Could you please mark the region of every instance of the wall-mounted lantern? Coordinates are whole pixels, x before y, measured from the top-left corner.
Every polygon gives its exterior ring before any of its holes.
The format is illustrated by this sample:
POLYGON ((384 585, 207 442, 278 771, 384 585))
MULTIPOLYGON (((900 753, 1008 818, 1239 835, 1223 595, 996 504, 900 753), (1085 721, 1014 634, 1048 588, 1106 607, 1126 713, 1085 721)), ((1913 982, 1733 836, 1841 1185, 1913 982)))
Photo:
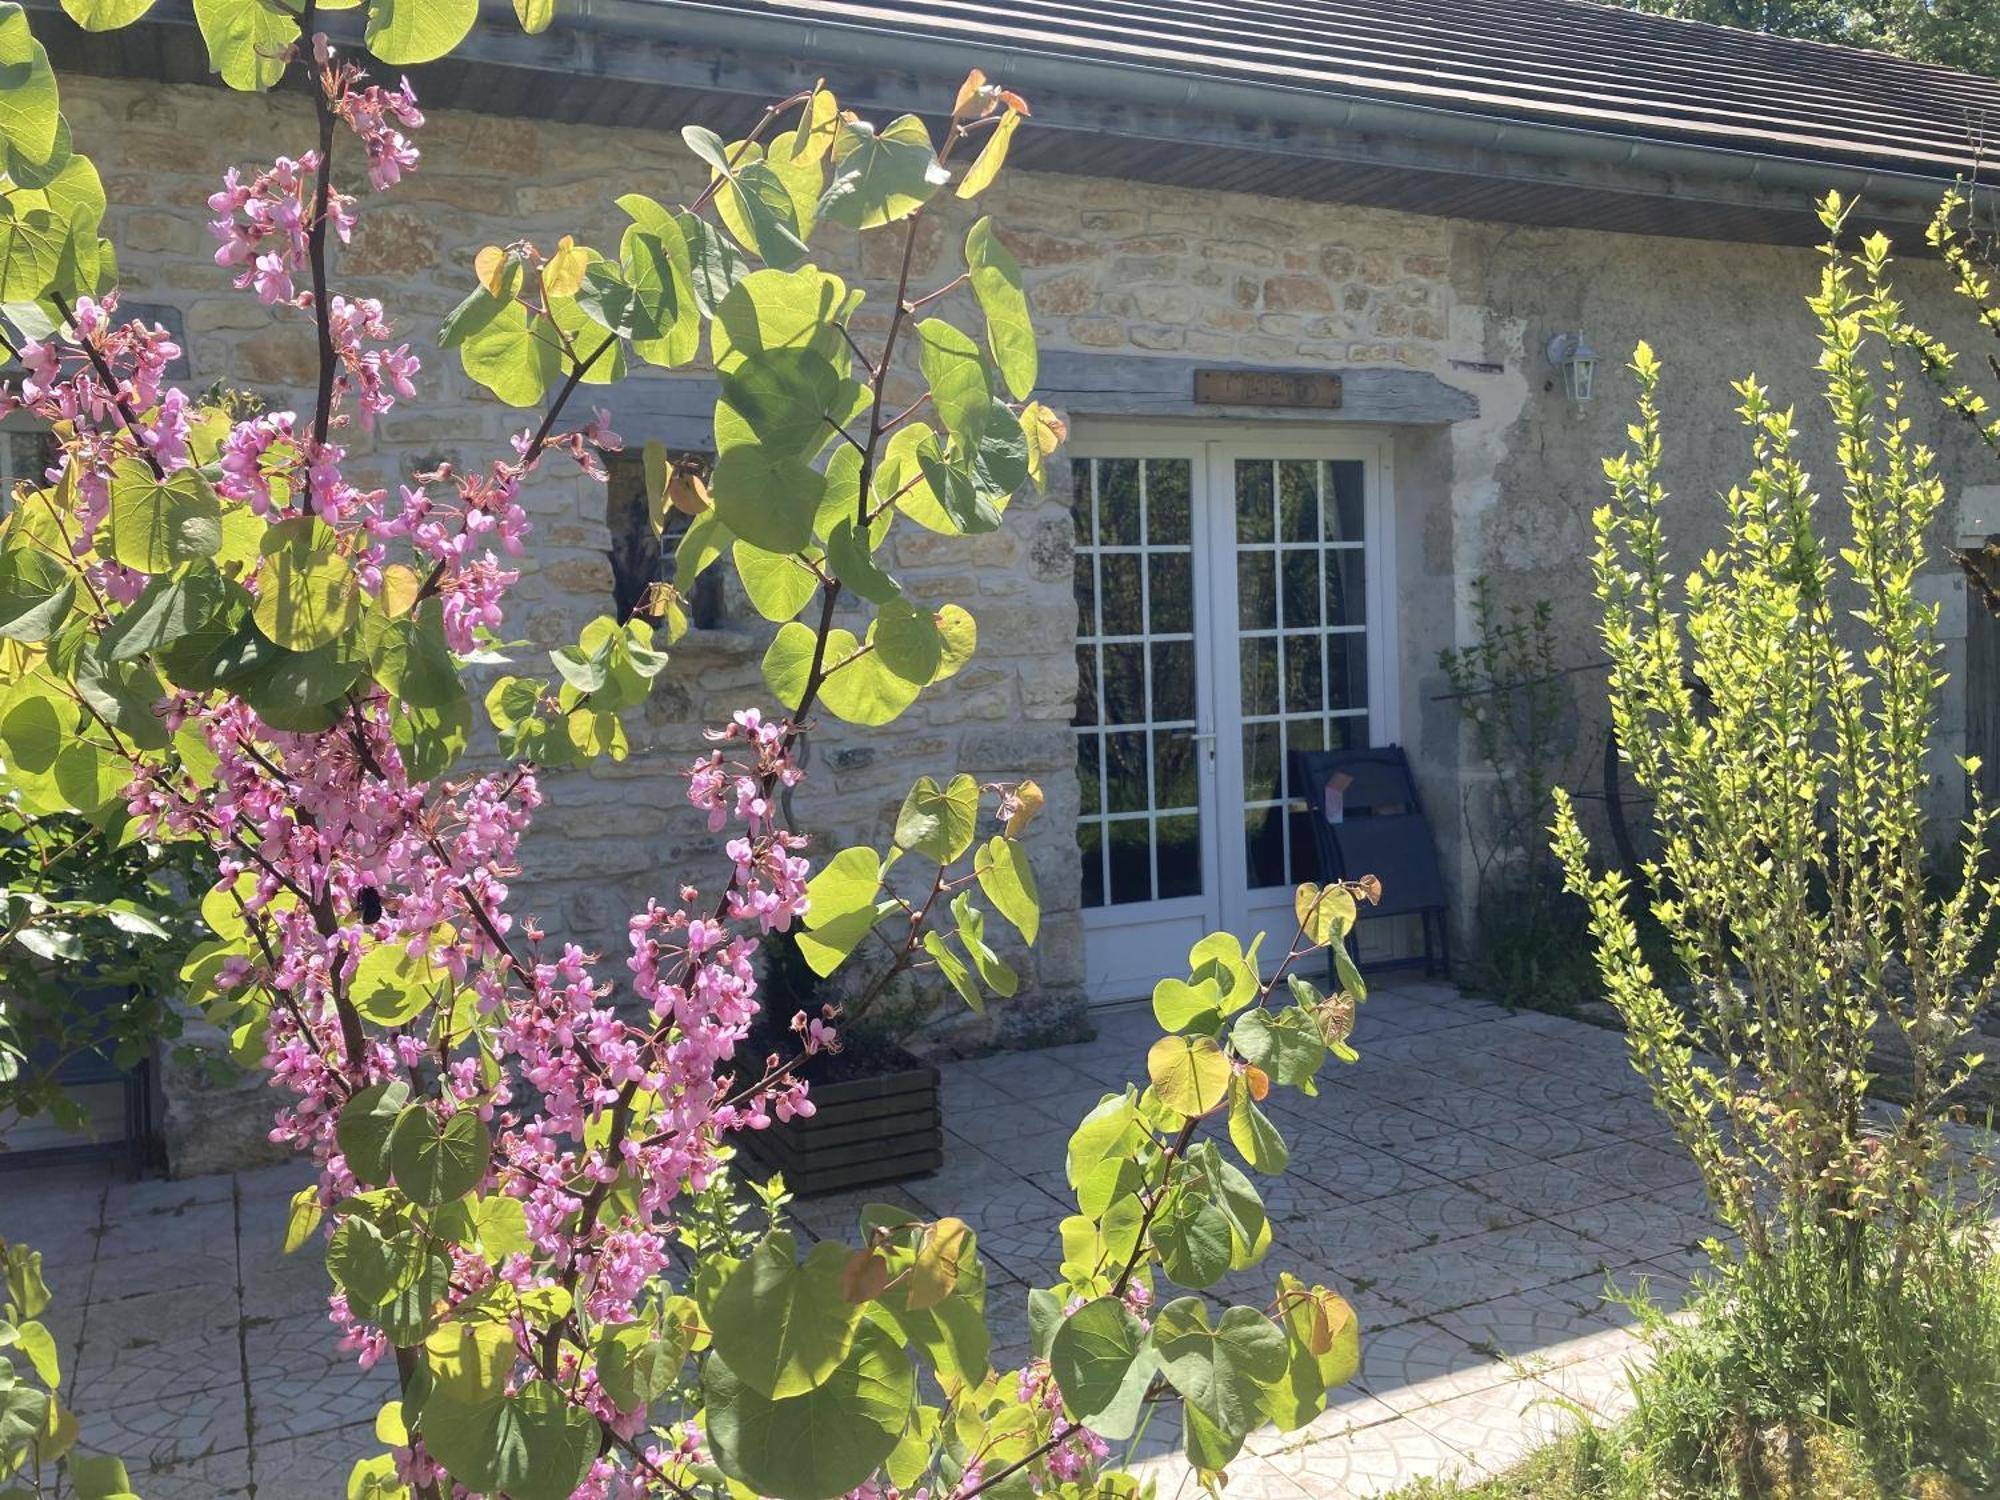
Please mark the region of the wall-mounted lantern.
POLYGON ((1548 347, 1548 358, 1561 372, 1565 393, 1572 402, 1583 403, 1591 399, 1597 355, 1585 336, 1578 332, 1559 334, 1552 338, 1548 347))

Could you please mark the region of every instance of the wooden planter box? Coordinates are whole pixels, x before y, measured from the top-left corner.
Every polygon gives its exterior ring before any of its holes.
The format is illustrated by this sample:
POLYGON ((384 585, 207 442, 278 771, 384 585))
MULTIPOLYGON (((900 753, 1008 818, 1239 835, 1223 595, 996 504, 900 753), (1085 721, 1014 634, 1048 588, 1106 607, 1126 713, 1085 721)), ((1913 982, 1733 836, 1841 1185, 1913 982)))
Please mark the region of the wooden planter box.
POLYGON ((846 1189, 904 1181, 931 1173, 942 1165, 943 1149, 938 1070, 903 1053, 904 1068, 867 1077, 809 1085, 815 1112, 812 1118, 773 1123, 766 1130, 743 1133, 738 1139, 763 1168, 783 1172, 787 1187, 797 1196, 810 1197, 846 1189))

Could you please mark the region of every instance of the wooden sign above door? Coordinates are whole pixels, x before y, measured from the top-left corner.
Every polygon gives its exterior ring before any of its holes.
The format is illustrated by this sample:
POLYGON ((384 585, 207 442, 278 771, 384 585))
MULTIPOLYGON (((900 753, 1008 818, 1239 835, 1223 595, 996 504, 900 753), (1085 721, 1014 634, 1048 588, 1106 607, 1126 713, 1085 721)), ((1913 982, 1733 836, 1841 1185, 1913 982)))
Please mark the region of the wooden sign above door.
POLYGON ((1193 391, 1196 404, 1321 409, 1339 409, 1343 403, 1343 384, 1341 375, 1324 372, 1296 372, 1198 368, 1194 372, 1193 391))

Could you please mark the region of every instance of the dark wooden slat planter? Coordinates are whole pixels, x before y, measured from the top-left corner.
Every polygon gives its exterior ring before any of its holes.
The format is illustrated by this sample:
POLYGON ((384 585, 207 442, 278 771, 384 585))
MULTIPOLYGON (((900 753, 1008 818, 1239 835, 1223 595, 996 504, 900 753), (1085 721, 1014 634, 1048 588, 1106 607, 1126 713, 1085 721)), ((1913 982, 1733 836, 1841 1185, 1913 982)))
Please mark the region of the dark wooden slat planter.
POLYGON ((787 1186, 796 1196, 809 1197, 846 1189, 903 1181, 929 1174, 942 1165, 942 1129, 938 1071, 903 1052, 896 1071, 842 1081, 809 1085, 815 1112, 811 1118, 779 1122, 739 1138, 762 1168, 783 1172, 787 1186))

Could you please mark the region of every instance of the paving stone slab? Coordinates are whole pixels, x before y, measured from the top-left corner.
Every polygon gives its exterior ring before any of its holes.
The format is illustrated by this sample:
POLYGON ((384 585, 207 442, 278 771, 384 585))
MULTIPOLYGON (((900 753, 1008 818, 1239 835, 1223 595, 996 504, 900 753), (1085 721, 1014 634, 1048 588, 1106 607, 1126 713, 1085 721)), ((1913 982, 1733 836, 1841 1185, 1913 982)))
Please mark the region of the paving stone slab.
POLYGON ((244 1316, 250 1320, 273 1319, 296 1315, 325 1317, 333 1285, 320 1256, 303 1251, 296 1265, 282 1268, 277 1272, 246 1278, 239 1289, 244 1316))
POLYGON ((1618 1346, 1629 1343, 1637 1320, 1627 1307, 1606 1300, 1604 1279, 1585 1277, 1510 1295, 1435 1316, 1435 1322, 1491 1358, 1549 1369, 1604 1353, 1607 1337, 1618 1346))
POLYGON ((1655 1194, 1700 1185, 1699 1171, 1684 1151, 1662 1151, 1639 1141, 1623 1141, 1570 1154, 1559 1159, 1564 1167, 1599 1180, 1628 1194, 1655 1194))
POLYGON ((247 1401, 240 1375, 234 1384, 148 1387, 143 1396, 105 1398, 102 1392, 89 1393, 80 1385, 73 1395, 80 1422, 79 1445, 87 1451, 111 1454, 123 1459, 130 1471, 193 1465, 198 1460, 247 1449, 250 1441, 247 1401))
POLYGON ((1005 1053, 949 1065, 953 1076, 974 1079, 994 1089, 1008 1102, 1016 1103, 1053 1098, 1069 1101, 1094 1096, 1102 1090, 1095 1080, 1039 1051, 1005 1053))
POLYGON ((1323 1500, 1370 1500, 1426 1479, 1441 1479, 1477 1470, 1467 1455, 1407 1416, 1394 1421, 1367 1427, 1351 1441, 1313 1443, 1272 1455, 1265 1461, 1308 1494, 1323 1500))
POLYGON ((1356 1382, 1329 1392, 1327 1408, 1306 1426, 1287 1434, 1267 1426, 1250 1435, 1244 1451, 1260 1458, 1314 1444, 1350 1440, 1367 1428, 1396 1420, 1400 1415, 1396 1409, 1365 1390, 1356 1382))
POLYGON ((1320 1126, 1299 1122, 1285 1134, 1292 1150, 1289 1170, 1346 1202, 1360 1203, 1437 1184, 1440 1177, 1384 1149, 1368 1146, 1342 1133, 1320 1126))
POLYGON ((1722 1233, 1721 1228, 1710 1215, 1691 1213, 1636 1195, 1569 1210, 1559 1215, 1546 1216, 1565 1228, 1636 1259, 1648 1259, 1696 1248, 1703 1242, 1722 1233))
POLYGON ((318 1171, 308 1160, 294 1159, 262 1167, 245 1169, 235 1173, 236 1194, 239 1204, 272 1199, 284 1201, 305 1187, 317 1185, 318 1171))
POLYGON ((355 1425, 301 1438, 289 1438, 258 1445, 255 1456, 256 1500, 329 1500, 345 1494, 348 1475, 356 1461, 386 1451, 373 1434, 372 1425, 355 1425))
POLYGON ((94 1251, 96 1229, 101 1225, 104 1205, 114 1182, 109 1172, 84 1164, 67 1167, 7 1167, 0 1171, 0 1239, 28 1244, 53 1261, 52 1247, 58 1237, 77 1244, 63 1247, 72 1254, 77 1247, 94 1251))
POLYGON ((233 1202, 235 1185, 232 1175, 218 1174, 184 1179, 154 1179, 118 1183, 106 1201, 106 1218, 108 1222, 183 1216, 193 1210, 233 1202))
POLYGON ((93 1273, 93 1295, 114 1295, 151 1290, 186 1289, 233 1289, 238 1276, 236 1215, 232 1198, 192 1205, 179 1212, 111 1219, 100 1235, 93 1273))
POLYGON ((1355 1043, 1362 1056, 1356 1064, 1334 1071, 1329 1067, 1319 1100, 1288 1091, 1274 1097, 1275 1106, 1288 1112, 1314 1117, 1322 1110, 1339 1103, 1348 1113, 1384 1101, 1404 1107, 1415 1107, 1419 1101, 1462 1087, 1458 1082, 1437 1072, 1433 1067, 1379 1060, 1359 1042, 1355 1043))
POLYGON ((1587 1174, 1566 1158, 1553 1161, 1537 1161, 1472 1176, 1461 1181, 1466 1188, 1541 1218, 1560 1220, 1576 1210, 1636 1195, 1630 1185, 1619 1183, 1601 1174, 1587 1174))
POLYGON ((1371 1200, 1364 1206, 1371 1215, 1391 1221, 1414 1232, 1424 1244, 1441 1244, 1526 1223, 1536 1216, 1528 1211, 1478 1192, 1460 1183, 1441 1181, 1434 1184, 1371 1200))
POLYGON ((1472 1460, 1486 1474, 1499 1474, 1519 1463, 1530 1451, 1551 1441, 1575 1421, 1552 1391, 1533 1380, 1518 1380, 1422 1409, 1408 1418, 1472 1460))
MULTIPOLYGON (((233 1500, 251 1495, 250 1448, 244 1447, 170 1466, 150 1468, 126 1459, 128 1474, 143 1500, 233 1500)), ((330 1497, 343 1491, 330 1491, 330 1497)))
POLYGON ((323 1312, 248 1322, 244 1335, 247 1366, 258 1373, 250 1386, 251 1426, 260 1449, 278 1439, 306 1437, 373 1421, 381 1405, 399 1395, 392 1359, 379 1362, 373 1369, 362 1370, 355 1352, 339 1350, 333 1327, 323 1312))
POLYGON ((1353 1275, 1415 1316, 1432 1316, 1448 1310, 1603 1271, 1603 1249, 1573 1236, 1540 1233, 1551 1226, 1526 1225, 1451 1242, 1426 1251, 1359 1262, 1350 1268, 1353 1275))
POLYGON ((1363 1329, 1362 1362, 1356 1385, 1399 1416, 1465 1393, 1482 1390, 1515 1377, 1503 1360, 1477 1349, 1437 1321, 1418 1319, 1384 1330, 1363 1329))
POLYGON ((1607 1351, 1540 1373, 1536 1379, 1563 1400, 1583 1409, 1590 1419, 1600 1424, 1610 1424, 1629 1414, 1637 1402, 1632 1386, 1633 1375, 1650 1361, 1645 1344, 1634 1342, 1625 1348, 1607 1351))
POLYGON ((961 1205, 976 1201, 994 1189, 1024 1180, 1022 1175, 965 1139, 948 1130, 944 1134, 943 1162, 939 1168, 927 1175, 896 1186, 898 1190, 935 1213, 957 1213, 961 1205))
POLYGON ((172 1392, 205 1390, 221 1386, 240 1387, 243 1377, 239 1311, 233 1289, 225 1297, 205 1298, 170 1292, 116 1299, 93 1299, 86 1310, 83 1336, 70 1385, 79 1406, 142 1406, 172 1392))
POLYGON ((1307 1198, 1294 1195, 1284 1213, 1272 1212, 1274 1238, 1279 1244, 1296 1243, 1321 1264, 1337 1267, 1352 1261, 1414 1251, 1426 1244, 1426 1237, 1411 1226, 1373 1211, 1372 1205, 1342 1203, 1336 1199, 1323 1208, 1309 1211, 1307 1198))
POLYGON ((1624 1089, 1604 1080, 1586 1081, 1564 1074, 1546 1074, 1510 1066, 1496 1069, 1483 1078, 1468 1081, 1471 1091, 1493 1094, 1520 1107, 1565 1115, 1582 1114, 1624 1100, 1638 1099, 1650 1105, 1650 1092, 1641 1081, 1636 1091, 1624 1089))
POLYGON ((1041 1128, 985 1132, 977 1122, 968 1118, 962 1131, 948 1128, 947 1132, 974 1146, 1014 1175, 1024 1177, 1062 1170, 1066 1164, 1068 1142, 1075 1128, 1070 1124, 1047 1125, 1048 1113, 1038 1115, 1041 1128))

